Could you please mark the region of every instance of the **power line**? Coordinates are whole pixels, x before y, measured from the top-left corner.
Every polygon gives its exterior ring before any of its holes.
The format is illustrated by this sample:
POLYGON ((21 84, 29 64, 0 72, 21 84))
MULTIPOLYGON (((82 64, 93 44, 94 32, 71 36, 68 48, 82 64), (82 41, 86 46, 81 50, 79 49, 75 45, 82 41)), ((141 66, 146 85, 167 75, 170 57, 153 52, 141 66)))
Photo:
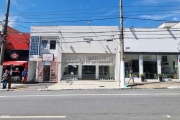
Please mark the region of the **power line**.
POLYGON ((87 22, 99 20, 106 20, 117 19, 121 17, 110 17, 108 18, 104 18, 92 19, 88 19, 84 20, 86 19, 82 20, 78 20, 64 21, 43 21, 45 22, 39 21, 34 22, 30 21, 8 21, 11 22, 24 23, 53 23, 66 22, 87 22))

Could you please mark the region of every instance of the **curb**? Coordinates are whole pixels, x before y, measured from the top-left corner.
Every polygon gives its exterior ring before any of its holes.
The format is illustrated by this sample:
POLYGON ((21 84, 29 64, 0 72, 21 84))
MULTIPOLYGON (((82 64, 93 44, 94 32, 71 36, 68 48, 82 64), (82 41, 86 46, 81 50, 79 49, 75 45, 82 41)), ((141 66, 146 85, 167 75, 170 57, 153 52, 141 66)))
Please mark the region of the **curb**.
POLYGON ((133 88, 91 88, 93 89, 88 88, 86 89, 79 88, 75 89, 37 89, 37 91, 57 91, 70 90, 128 90, 133 88))
POLYGON ((171 87, 166 87, 169 89, 180 89, 180 86, 169 86, 171 87))
POLYGON ((0 91, 15 91, 12 89, 0 89, 0 91))

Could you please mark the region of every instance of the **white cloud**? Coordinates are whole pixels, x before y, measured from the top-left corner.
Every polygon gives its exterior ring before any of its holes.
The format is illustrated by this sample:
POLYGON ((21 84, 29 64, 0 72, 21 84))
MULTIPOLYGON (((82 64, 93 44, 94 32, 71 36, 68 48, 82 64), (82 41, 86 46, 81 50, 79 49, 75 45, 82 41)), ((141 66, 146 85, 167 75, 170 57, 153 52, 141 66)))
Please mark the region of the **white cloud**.
POLYGON ((180 0, 142 0, 137 3, 148 4, 157 4, 161 3, 174 2, 180 2, 180 0))
POLYGON ((174 16, 173 21, 178 21, 178 19, 179 18, 175 17, 174 16))
MULTIPOLYGON (((18 19, 18 17, 16 16, 10 16, 8 20, 8 21, 12 21, 8 23, 8 26, 15 27, 16 26, 16 22, 18 19)), ((3 21, 5 20, 5 15, 4 15, 0 13, 0 21, 3 21)), ((3 23, 5 22, 1 22, 3 23)))
POLYGON ((179 14, 180 14, 180 10, 170 10, 172 11, 158 13, 153 15, 142 15, 138 17, 142 18, 147 19, 159 20, 168 18, 173 17, 174 19, 178 19, 177 18, 176 16, 179 14))
POLYGON ((11 6, 14 6, 17 10, 24 11, 29 7, 36 7, 37 5, 33 3, 29 0, 11 0, 11 6))

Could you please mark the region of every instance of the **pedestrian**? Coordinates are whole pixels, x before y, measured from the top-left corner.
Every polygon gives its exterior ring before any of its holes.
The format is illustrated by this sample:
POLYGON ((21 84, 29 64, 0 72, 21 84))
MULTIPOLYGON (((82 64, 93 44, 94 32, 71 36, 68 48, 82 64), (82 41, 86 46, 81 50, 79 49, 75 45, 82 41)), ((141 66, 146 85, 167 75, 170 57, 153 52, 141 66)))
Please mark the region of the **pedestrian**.
POLYGON ((24 81, 24 77, 25 77, 27 73, 26 69, 25 68, 22 72, 22 83, 24 81))
POLYGON ((6 89, 7 84, 10 74, 9 76, 8 70, 4 70, 6 71, 4 72, 2 77, 3 81, 2 79, 3 83, 3 89, 6 89))
POLYGON ((130 80, 129 78, 128 85, 130 81, 132 78, 133 84, 135 84, 134 81, 133 69, 131 67, 129 73, 130 71, 130 80))

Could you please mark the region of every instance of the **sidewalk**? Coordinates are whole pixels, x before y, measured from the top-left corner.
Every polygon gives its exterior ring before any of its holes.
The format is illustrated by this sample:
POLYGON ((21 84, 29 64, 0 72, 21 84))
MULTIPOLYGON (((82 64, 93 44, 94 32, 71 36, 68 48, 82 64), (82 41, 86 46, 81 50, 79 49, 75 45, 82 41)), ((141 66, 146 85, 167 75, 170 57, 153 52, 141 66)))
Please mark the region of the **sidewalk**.
MULTIPOLYGON (((88 81, 73 81, 68 83, 64 82, 54 84, 45 89, 39 89, 39 91, 45 91, 68 90, 80 90, 85 89, 83 90, 98 89, 123 89, 119 86, 119 82, 115 81, 92 81, 86 80, 88 81)), ((132 89, 167 89, 174 88, 172 89, 179 88, 180 88, 180 80, 172 81, 160 82, 157 80, 153 80, 151 81, 145 82, 141 82, 134 84, 136 85, 129 84, 129 88, 132 89)))
MULTIPOLYGON (((62 81, 59 83, 46 83, 28 84, 13 84, 11 85, 11 89, 10 91, 16 90, 27 91, 50 91, 67 90, 85 90, 102 89, 123 89, 119 86, 119 82, 115 81, 99 81, 87 80, 83 80, 81 81, 62 81)), ((136 84, 135 85, 129 84, 129 88, 127 89, 180 89, 180 80, 176 80, 163 82, 159 82, 158 80, 149 80, 146 82, 136 82, 136 84)), ((0 89, 2 91, 6 91, 9 89, 1 89, 1 86, 0 89)))

